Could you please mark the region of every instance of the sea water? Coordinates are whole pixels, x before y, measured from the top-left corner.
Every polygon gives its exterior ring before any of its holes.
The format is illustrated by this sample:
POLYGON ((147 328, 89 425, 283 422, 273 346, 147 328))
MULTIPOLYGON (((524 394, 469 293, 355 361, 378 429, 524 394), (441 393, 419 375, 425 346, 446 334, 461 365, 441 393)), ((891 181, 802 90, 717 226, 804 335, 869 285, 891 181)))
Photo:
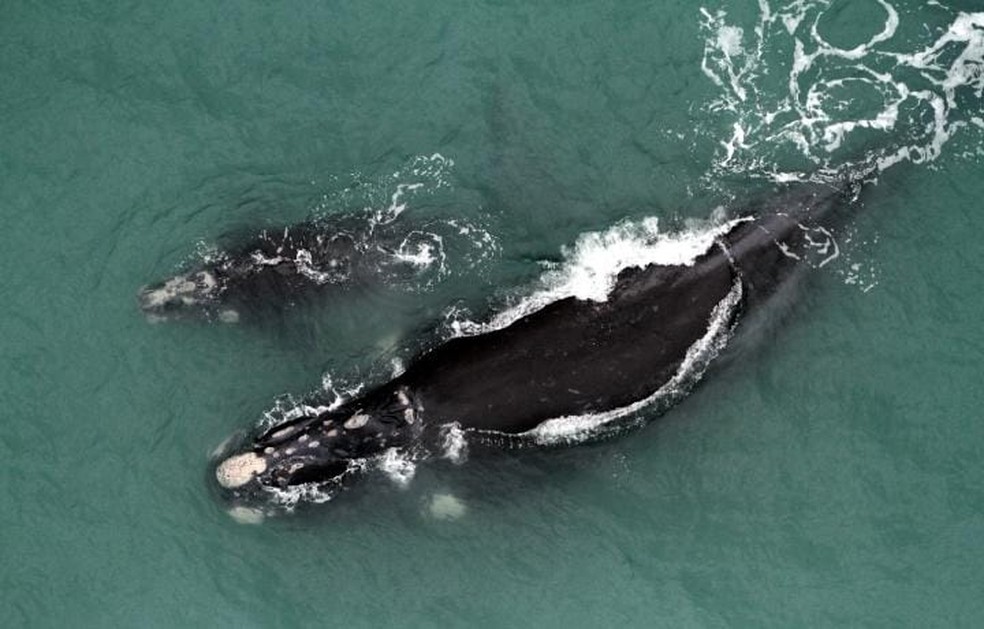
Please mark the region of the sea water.
POLYGON ((984 228, 984 5, 978 0, 776 0, 528 3, 504 0, 462 3, 11 3, 0 18, 0 207, 3 211, 0 391, 0 617, 4 626, 869 626, 978 626, 984 614, 984 426, 981 233, 984 228), (730 344, 687 399, 637 430, 592 445, 471 458, 459 435, 449 434, 449 457, 420 465, 394 456, 375 476, 324 503, 302 495, 290 514, 235 520, 211 492, 209 456, 229 435, 275 418, 312 394, 340 400, 397 371, 427 343, 505 323, 547 295, 597 296, 613 264, 673 259, 673 249, 784 183, 854 168, 873 173, 854 220, 836 240, 837 256, 814 271, 780 312, 730 344), (395 251, 413 272, 297 304, 260 322, 150 324, 137 309, 136 291, 263 229, 334 216, 360 217, 404 230, 395 251))

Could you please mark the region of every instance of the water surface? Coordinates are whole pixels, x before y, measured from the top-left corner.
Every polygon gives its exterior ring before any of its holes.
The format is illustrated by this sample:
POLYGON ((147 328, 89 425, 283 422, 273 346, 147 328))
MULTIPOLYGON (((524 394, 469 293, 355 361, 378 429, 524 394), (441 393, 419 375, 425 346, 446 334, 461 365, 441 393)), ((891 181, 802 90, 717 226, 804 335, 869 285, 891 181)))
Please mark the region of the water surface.
POLYGON ((981 286, 983 111, 984 9, 977 0, 662 2, 501 2, 421 6, 411 3, 12 3, 0 21, 0 206, 3 212, 0 388, 5 429, 0 437, 0 607, 6 626, 511 626, 788 626, 793 625, 976 626, 984 613, 979 585, 984 568, 981 286), (300 396, 320 388, 326 374, 339 388, 377 377, 457 306, 480 319, 520 294, 582 234, 654 216, 670 230, 751 198, 780 181, 863 162, 881 166, 836 260, 811 276, 792 305, 752 342, 736 345, 688 400, 648 427, 618 439, 576 449, 421 465, 405 488, 382 476, 329 502, 251 527, 233 522, 208 489, 209 454, 226 436, 257 421, 285 392, 300 396), (190 264, 224 235, 334 214, 388 209, 399 186, 417 184, 398 220, 443 231, 446 260, 423 269, 415 288, 376 286, 324 303, 302 304, 260 325, 148 325, 135 306, 137 288, 190 264), (436 518, 430 505, 450 494, 465 508, 456 518, 436 518), (475 228, 470 236, 451 229, 448 221, 475 228))

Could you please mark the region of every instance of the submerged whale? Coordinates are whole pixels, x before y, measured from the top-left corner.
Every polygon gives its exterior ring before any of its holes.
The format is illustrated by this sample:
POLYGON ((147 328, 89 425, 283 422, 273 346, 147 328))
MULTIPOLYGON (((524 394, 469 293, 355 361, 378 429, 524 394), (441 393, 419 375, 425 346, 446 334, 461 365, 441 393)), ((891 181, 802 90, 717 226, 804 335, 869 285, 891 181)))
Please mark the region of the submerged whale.
POLYGON ((646 405, 669 406, 683 397, 730 338, 735 327, 804 269, 823 265, 838 253, 831 232, 841 221, 843 211, 856 201, 859 186, 853 182, 797 184, 758 207, 755 215, 721 224, 707 241, 707 248, 683 264, 650 264, 621 269, 603 301, 570 297, 559 299, 500 328, 479 334, 454 338, 420 355, 402 374, 335 408, 303 407, 297 417, 249 437, 223 452, 213 471, 223 495, 237 506, 261 503, 277 493, 306 485, 339 486, 367 469, 365 462, 395 449, 425 456, 439 452, 451 429, 473 441, 495 445, 551 442, 549 427, 574 426, 566 441, 578 441, 627 426, 625 421, 646 405), (588 430, 572 419, 593 417, 588 430))
POLYGON ((141 288, 138 293, 138 303, 148 320, 155 323, 169 320, 190 319, 236 323, 262 309, 280 309, 318 290, 339 289, 412 275, 416 270, 400 251, 401 245, 406 246, 408 236, 377 222, 343 219, 334 221, 313 220, 263 232, 227 250, 212 255, 199 267, 141 288))

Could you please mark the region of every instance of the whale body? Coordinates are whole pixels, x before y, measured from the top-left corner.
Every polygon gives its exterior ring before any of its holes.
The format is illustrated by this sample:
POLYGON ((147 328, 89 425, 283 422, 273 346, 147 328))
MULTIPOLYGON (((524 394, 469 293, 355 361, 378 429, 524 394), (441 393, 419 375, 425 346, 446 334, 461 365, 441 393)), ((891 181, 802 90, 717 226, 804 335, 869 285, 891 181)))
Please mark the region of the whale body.
POLYGON ((138 303, 148 320, 155 323, 169 320, 190 319, 235 323, 263 309, 281 309, 310 294, 331 289, 342 290, 363 283, 372 283, 414 273, 413 266, 402 260, 397 250, 404 236, 377 223, 351 220, 313 220, 265 231, 229 249, 210 256, 208 260, 196 268, 142 288, 138 293, 138 303))
POLYGON ((837 253, 832 233, 858 193, 854 183, 799 184, 758 207, 755 215, 725 223, 703 252, 687 264, 651 265, 621 269, 604 302, 570 297, 555 301, 499 329, 449 340, 422 354, 400 375, 337 408, 307 408, 299 416, 250 437, 224 453, 214 472, 223 495, 237 505, 254 504, 280 491, 309 484, 338 485, 364 471, 364 462, 394 448, 428 454, 438 451, 451 426, 478 441, 492 444, 543 443, 538 432, 560 418, 613 415, 659 400, 666 406, 678 401, 699 378, 707 361, 714 357, 746 315, 768 301, 802 269, 823 265, 837 253))

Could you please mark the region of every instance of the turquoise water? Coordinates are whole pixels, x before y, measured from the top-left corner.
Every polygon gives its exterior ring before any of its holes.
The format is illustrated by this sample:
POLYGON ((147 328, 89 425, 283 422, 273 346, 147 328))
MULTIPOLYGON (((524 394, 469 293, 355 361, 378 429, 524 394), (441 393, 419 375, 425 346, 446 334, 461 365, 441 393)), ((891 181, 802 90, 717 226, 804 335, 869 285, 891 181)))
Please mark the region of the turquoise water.
POLYGON ((850 0, 741 2, 365 3, 12 3, 0 18, 0 207, 4 213, 0 470, 0 616, 5 626, 853 626, 977 626, 984 615, 984 513, 981 262, 984 20, 980 1, 850 0), (585 233, 655 216, 671 230, 757 195, 773 181, 808 176, 819 169, 875 162, 882 168, 834 262, 815 272, 775 324, 735 344, 689 399, 646 428, 612 441, 564 450, 420 465, 406 486, 380 476, 329 502, 250 526, 233 521, 208 488, 209 453, 230 434, 254 423, 284 394, 302 396, 327 384, 343 389, 381 375, 455 311, 481 320, 533 286, 546 261, 571 265, 561 252, 585 233), (387 210, 402 185, 415 185, 397 221, 442 237, 440 252, 409 284, 374 286, 294 308, 255 325, 147 324, 135 305, 138 287, 186 267, 223 237, 311 217, 387 210), (440 518, 441 496, 453 496, 464 512, 440 518))

